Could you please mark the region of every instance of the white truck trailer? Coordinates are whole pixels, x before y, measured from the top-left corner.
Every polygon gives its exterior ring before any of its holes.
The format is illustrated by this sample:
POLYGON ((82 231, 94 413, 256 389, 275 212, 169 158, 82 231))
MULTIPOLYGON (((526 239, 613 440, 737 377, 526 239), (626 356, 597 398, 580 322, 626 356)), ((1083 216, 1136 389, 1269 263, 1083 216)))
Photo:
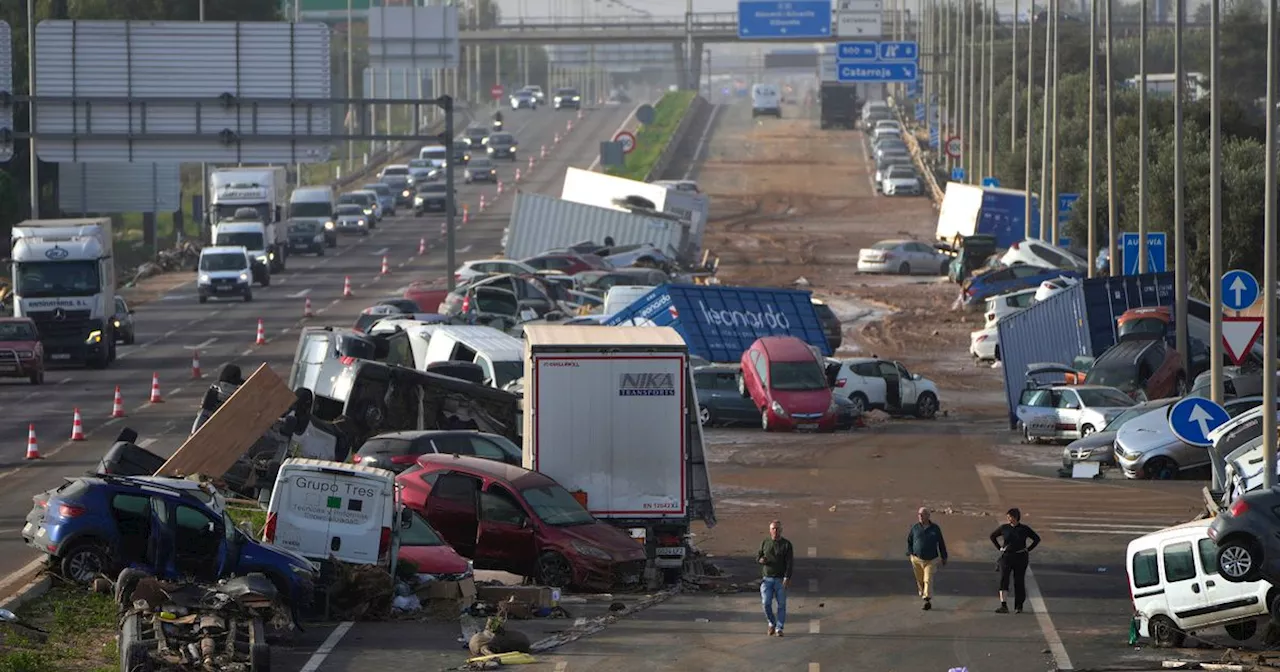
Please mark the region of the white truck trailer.
POLYGON ((254 208, 264 223, 279 223, 285 217, 288 195, 286 168, 280 166, 223 167, 211 171, 209 179, 209 222, 215 224, 221 220, 236 217, 236 212, 243 208, 254 208))
POLYGON ((88 365, 97 368, 106 367, 116 356, 113 316, 115 312, 116 278, 114 263, 112 222, 109 218, 28 220, 12 227, 11 244, 14 316, 32 318, 38 327, 47 360, 88 365))
POLYGON ((525 331, 526 345, 523 448, 524 466, 553 478, 580 499, 595 517, 626 530, 646 549, 651 568, 662 571, 668 581, 678 578, 686 558, 691 521, 701 519, 709 528, 716 523, 687 347, 677 332, 669 327, 592 327, 553 325, 527 325, 525 331))

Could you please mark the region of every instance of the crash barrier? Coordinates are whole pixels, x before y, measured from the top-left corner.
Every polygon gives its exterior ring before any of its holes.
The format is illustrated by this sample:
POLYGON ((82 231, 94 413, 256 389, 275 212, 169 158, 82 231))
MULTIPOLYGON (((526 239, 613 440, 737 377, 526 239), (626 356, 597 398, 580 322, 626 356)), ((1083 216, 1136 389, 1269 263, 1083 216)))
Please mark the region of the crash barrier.
POLYGON ((702 96, 696 96, 690 102, 678 125, 668 138, 665 146, 650 170, 644 177, 645 182, 661 179, 666 170, 670 165, 679 151, 684 148, 684 142, 694 121, 709 103, 702 96))
MULTIPOLYGON (((909 152, 917 166, 919 172, 926 184, 935 209, 941 206, 945 193, 938 183, 935 173, 930 164, 931 154, 923 151, 914 131, 903 135, 906 144, 909 152)), ((900 110, 895 107, 895 114, 903 128, 908 128, 907 122, 900 110)))

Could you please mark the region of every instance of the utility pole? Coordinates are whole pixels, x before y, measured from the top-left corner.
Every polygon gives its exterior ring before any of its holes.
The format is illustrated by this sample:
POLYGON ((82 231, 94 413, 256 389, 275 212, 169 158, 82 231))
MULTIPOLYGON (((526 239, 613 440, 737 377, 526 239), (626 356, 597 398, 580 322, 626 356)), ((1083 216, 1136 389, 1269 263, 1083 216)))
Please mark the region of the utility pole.
POLYGON ((996 10, 995 0, 990 0, 987 18, 987 107, 986 111, 987 115, 987 175, 995 176, 994 161, 996 144, 995 139, 995 89, 994 70, 996 10))
MULTIPOLYGON (((347 0, 346 27, 346 52, 347 96, 352 99, 357 98, 354 86, 353 32, 354 20, 353 0, 347 0)), ((354 106, 349 103, 347 107, 346 117, 349 131, 353 133, 357 126, 354 106)), ((347 159, 346 172, 354 170, 354 140, 347 140, 347 159)), ((209 208, 206 202, 205 209, 209 208)))
POLYGON ((1087 246, 1088 278, 1095 277, 1097 249, 1095 198, 1096 172, 1095 150, 1096 146, 1096 116, 1097 82, 1096 64, 1098 52, 1097 45, 1097 16, 1098 0, 1092 0, 1089 16, 1090 23, 1089 40, 1089 83, 1087 157, 1088 164, 1087 171, 1087 246))
POLYGON ((1139 75, 1138 108, 1139 123, 1138 136, 1138 223, 1138 270, 1140 274, 1149 272, 1148 261, 1147 237, 1148 223, 1147 216, 1148 188, 1147 163, 1149 154, 1148 143, 1148 126, 1146 106, 1148 83, 1148 75, 1146 59, 1148 28, 1147 29, 1148 0, 1141 0, 1139 4, 1140 8, 1139 27, 1139 75))
MULTIPOLYGON (((1210 293, 1210 347, 1211 393, 1213 402, 1221 404, 1224 398, 1223 375, 1222 311, 1223 307, 1221 287, 1222 267, 1221 138, 1220 75, 1220 7, 1218 2, 1210 2, 1210 9, 1210 172, 1209 272, 1208 282, 1210 293)), ((1225 484, 1219 483, 1218 469, 1212 469, 1213 480, 1210 490, 1219 491, 1225 484)), ((1274 386, 1274 377, 1269 380, 1264 380, 1263 389, 1274 386)), ((1275 333, 1264 334, 1267 341, 1274 341, 1275 333)), ((1265 409, 1264 416, 1269 414, 1270 409, 1265 409)))
POLYGON ((981 178, 989 174, 984 172, 985 168, 986 133, 987 87, 986 79, 988 50, 985 43, 986 31, 987 7, 986 0, 981 0, 981 4, 975 3, 975 31, 971 34, 970 41, 976 48, 976 61, 977 71, 975 75, 977 100, 976 109, 977 113, 976 128, 973 176, 975 183, 981 183, 981 178), (979 12, 982 20, 977 20, 979 12))
POLYGON ((1264 488, 1270 488, 1275 486, 1277 464, 1276 453, 1277 426, 1275 413, 1268 412, 1276 405, 1276 386, 1271 382, 1276 380, 1277 356, 1276 327, 1277 271, 1277 237, 1276 228, 1280 223, 1277 219, 1277 166, 1277 153, 1280 149, 1277 142, 1277 102, 1280 74, 1280 52, 1276 43, 1280 36, 1280 19, 1277 15, 1277 2, 1270 0, 1268 4, 1268 29, 1266 117, 1266 163, 1264 271, 1264 356, 1264 374, 1263 408, 1269 410, 1263 413, 1264 461, 1264 488))
MULTIPOLYGON (((1185 176, 1183 130, 1184 126, 1183 108, 1185 92, 1185 65, 1183 59, 1183 42, 1185 22, 1186 0, 1176 0, 1175 19, 1174 52, 1175 95, 1173 104, 1174 124, 1173 150, 1174 154, 1174 205, 1175 315, 1187 316, 1188 299, 1188 254, 1186 239, 1184 201, 1185 195, 1185 176)), ((1190 357, 1188 340, 1187 319, 1176 321, 1176 347, 1181 357, 1184 370, 1190 370, 1190 357)))
POLYGON ((1116 184, 1116 168, 1114 152, 1114 87, 1113 64, 1113 2, 1107 1, 1105 10, 1106 22, 1106 132, 1108 219, 1109 231, 1108 251, 1109 276, 1117 276, 1122 269, 1118 257, 1117 242, 1119 225, 1117 207, 1116 184))
MULTIPOLYGON (((1039 222, 1035 222, 1035 227, 1033 232, 1033 218, 1032 195, 1033 191, 1032 170, 1032 155, 1031 148, 1034 137, 1033 114, 1034 50, 1034 25, 1029 21, 1028 27, 1027 50, 1026 92, 1027 102, 1025 113, 1024 182, 1026 192, 1024 218, 1025 238, 1030 239, 1039 235, 1041 228, 1039 222)), ((1029 16, 1033 15, 1033 10, 1028 10, 1029 16)))
MULTIPOLYGON (((31 134, 29 141, 29 185, 30 219, 40 219, 40 185, 39 180, 36 132, 37 106, 35 102, 29 102, 28 124, 31 134)), ((35 0, 27 0, 27 40, 29 52, 28 63, 28 94, 34 99, 36 95, 36 52, 35 29, 36 20, 35 9, 35 0)))
POLYGON ((1059 229, 1058 186, 1058 155, 1059 125, 1058 106, 1059 92, 1057 87, 1059 71, 1059 20, 1058 16, 1060 9, 1059 0, 1051 0, 1050 22, 1053 47, 1052 52, 1051 105, 1051 146, 1050 159, 1051 163, 1049 196, 1047 204, 1042 204, 1042 209, 1047 210, 1052 232, 1048 242, 1053 245, 1058 245, 1062 235, 1059 229))
POLYGON ((964 41, 966 45, 968 76, 967 90, 968 94, 967 103, 968 107, 966 144, 969 150, 964 154, 967 166, 966 175, 970 183, 980 183, 976 175, 980 168, 975 159, 981 145, 972 141, 975 137, 975 126, 980 129, 980 123, 976 119, 976 114, 980 108, 975 107, 978 98, 977 89, 977 57, 975 53, 979 45, 975 44, 977 32, 977 8, 976 0, 966 0, 968 12, 968 30, 964 41))
POLYGON ((1042 134, 1040 184, 1039 194, 1040 198, 1040 219, 1039 238, 1057 244, 1050 238, 1056 231, 1056 204, 1050 201, 1050 155, 1051 149, 1050 138, 1052 134, 1051 121, 1051 76, 1052 56, 1051 52, 1052 42, 1052 18, 1051 13, 1045 26, 1043 91, 1042 96, 1042 134))
POLYGON ((1017 146, 1018 79, 1017 36, 1019 29, 1018 15, 1019 11, 1019 0, 1013 0, 1013 18, 1011 24, 1011 62, 1010 77, 1011 85, 1010 108, 1010 145, 1011 152, 1017 146))

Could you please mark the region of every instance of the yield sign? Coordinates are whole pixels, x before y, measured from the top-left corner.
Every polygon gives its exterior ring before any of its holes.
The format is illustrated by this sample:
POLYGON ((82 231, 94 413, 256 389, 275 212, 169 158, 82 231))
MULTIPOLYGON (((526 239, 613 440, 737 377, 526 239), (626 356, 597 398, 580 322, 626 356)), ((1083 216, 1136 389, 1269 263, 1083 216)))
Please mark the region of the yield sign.
POLYGON ((1222 316, 1222 337, 1224 347, 1228 355, 1237 366, 1242 364, 1246 360, 1263 331, 1263 317, 1234 317, 1222 316))

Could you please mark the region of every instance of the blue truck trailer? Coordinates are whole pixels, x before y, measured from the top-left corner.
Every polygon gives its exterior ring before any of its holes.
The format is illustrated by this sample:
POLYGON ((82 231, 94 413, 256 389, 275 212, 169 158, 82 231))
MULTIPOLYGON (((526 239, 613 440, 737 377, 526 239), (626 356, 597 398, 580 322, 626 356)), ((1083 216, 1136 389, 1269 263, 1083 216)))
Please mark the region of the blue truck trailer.
MULTIPOLYGON (((1025 191, 992 187, 984 187, 954 182, 947 182, 944 199, 939 211, 936 233, 937 240, 951 244, 957 244, 957 239, 978 234, 995 235, 997 249, 1006 249, 1015 243, 1027 238, 1025 225, 1026 217, 1025 207, 1027 195, 1025 191)), ((1039 231, 1039 197, 1032 193, 1032 219, 1031 236, 1037 238, 1039 231)))
POLYGON ((806 291, 769 288, 729 287, 710 285, 664 284, 657 287, 605 321, 607 326, 671 326, 683 337, 692 355, 717 363, 737 363, 754 341, 763 336, 789 335, 799 338, 829 356, 832 352, 810 294, 806 291))

